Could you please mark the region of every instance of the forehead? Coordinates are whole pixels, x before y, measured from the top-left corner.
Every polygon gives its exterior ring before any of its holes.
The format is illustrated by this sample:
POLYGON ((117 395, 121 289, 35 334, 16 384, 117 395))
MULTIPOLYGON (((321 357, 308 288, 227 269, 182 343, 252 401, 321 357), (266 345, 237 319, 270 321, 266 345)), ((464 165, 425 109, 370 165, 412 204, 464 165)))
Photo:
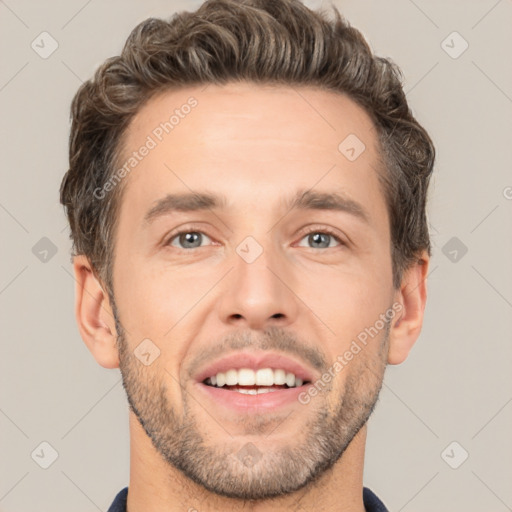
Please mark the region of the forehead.
POLYGON ((370 203, 369 208, 377 219, 387 215, 377 176, 379 166, 378 149, 375 126, 366 112, 346 95, 317 88, 265 85, 241 82, 224 85, 205 85, 162 92, 149 100, 133 119, 125 135, 122 162, 135 159, 124 184, 122 207, 139 208, 141 217, 165 192, 184 192, 214 190, 225 196, 237 197, 248 206, 247 198, 255 199, 251 206, 270 210, 273 202, 283 195, 290 196, 290 191, 314 187, 323 191, 344 191, 348 195, 370 203), (151 149, 141 151, 145 146, 151 149))
POLYGON ((131 123, 125 137, 126 147, 134 148, 149 135, 159 144, 174 143, 183 149, 200 148, 206 151, 210 149, 210 143, 214 143, 217 148, 221 143, 240 142, 259 144, 263 139, 268 143, 301 145, 305 143, 308 148, 331 152, 336 149, 343 136, 352 133, 364 139, 367 147, 375 143, 374 125, 366 112, 345 94, 312 87, 260 84, 237 82, 221 86, 212 84, 164 91, 151 98, 140 110, 131 123))

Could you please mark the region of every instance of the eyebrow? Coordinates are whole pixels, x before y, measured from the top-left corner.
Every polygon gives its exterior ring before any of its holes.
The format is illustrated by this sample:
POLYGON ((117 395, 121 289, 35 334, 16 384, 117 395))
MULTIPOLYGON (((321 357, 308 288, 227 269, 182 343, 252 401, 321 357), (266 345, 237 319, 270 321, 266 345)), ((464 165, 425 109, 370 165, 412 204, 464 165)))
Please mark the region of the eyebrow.
POLYGON ((370 216, 362 205, 356 201, 343 194, 333 192, 331 193, 308 190, 299 190, 295 196, 287 203, 287 209, 292 210, 296 209, 303 210, 325 210, 338 211, 348 213, 358 218, 364 222, 370 225, 370 216))
POLYGON ((160 199, 154 205, 146 214, 144 218, 144 223, 150 223, 156 218, 176 211, 183 212, 189 212, 213 209, 220 209, 225 208, 227 202, 225 196, 208 193, 192 193, 173 194, 169 194, 160 199))
MULTIPOLYGON (((287 212, 294 210, 323 210, 344 212, 350 214, 370 225, 370 216, 361 204, 343 194, 333 192, 331 193, 300 189, 292 196, 285 200, 284 205, 287 212)), ((175 212, 189 212, 226 209, 228 202, 226 196, 209 193, 192 193, 169 194, 158 200, 144 217, 144 223, 149 224, 158 217, 175 212)))

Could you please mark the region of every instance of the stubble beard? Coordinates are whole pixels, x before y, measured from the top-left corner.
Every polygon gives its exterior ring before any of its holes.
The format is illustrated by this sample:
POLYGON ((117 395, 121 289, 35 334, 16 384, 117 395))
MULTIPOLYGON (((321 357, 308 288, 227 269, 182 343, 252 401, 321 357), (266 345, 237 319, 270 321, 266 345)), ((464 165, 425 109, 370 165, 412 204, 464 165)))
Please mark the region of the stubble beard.
MULTIPOLYGON (((279 497, 312 485, 337 462, 355 436, 368 420, 377 402, 386 366, 386 357, 389 340, 389 322, 387 322, 382 339, 373 341, 380 344, 378 355, 371 358, 361 352, 342 371, 347 372, 344 385, 335 398, 328 394, 334 392, 332 387, 311 400, 322 400, 325 404, 316 404, 314 415, 296 429, 301 435, 284 437, 289 441, 277 447, 272 443, 270 449, 266 433, 271 432, 276 435, 284 418, 271 414, 263 414, 241 419, 245 435, 262 434, 263 443, 249 442, 226 433, 226 441, 221 445, 208 445, 204 422, 199 423, 192 407, 200 407, 195 397, 191 397, 188 389, 182 388, 183 404, 181 418, 177 415, 175 409, 168 399, 169 391, 167 386, 175 384, 177 379, 164 370, 157 372, 141 364, 129 346, 114 303, 112 303, 118 337, 117 342, 123 384, 130 407, 155 448, 166 462, 188 478, 211 492, 221 496, 245 500, 261 500, 279 497)), ((300 413, 309 414, 309 405, 303 405, 285 421, 301 422, 300 413)))

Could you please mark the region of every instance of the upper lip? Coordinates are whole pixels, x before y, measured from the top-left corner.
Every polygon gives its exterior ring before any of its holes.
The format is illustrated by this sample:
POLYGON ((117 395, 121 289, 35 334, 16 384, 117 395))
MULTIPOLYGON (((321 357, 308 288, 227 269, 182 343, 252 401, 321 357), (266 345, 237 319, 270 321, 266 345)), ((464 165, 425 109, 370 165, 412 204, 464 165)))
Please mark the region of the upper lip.
POLYGON ((272 352, 235 352, 214 361, 203 367, 196 373, 195 378, 197 382, 202 382, 207 378, 215 375, 220 372, 224 373, 228 370, 246 368, 251 369, 255 371, 263 368, 282 369, 305 381, 313 382, 314 378, 314 372, 298 361, 283 354, 272 352))

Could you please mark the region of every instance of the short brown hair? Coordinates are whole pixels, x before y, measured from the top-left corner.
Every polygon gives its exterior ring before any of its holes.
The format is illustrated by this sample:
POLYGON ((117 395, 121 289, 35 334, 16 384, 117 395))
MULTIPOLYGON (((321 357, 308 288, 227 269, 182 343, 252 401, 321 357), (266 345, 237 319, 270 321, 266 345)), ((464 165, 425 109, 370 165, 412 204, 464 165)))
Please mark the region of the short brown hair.
POLYGON ((431 253, 426 213, 427 189, 435 158, 434 146, 426 131, 413 117, 402 88, 400 70, 390 59, 374 56, 362 34, 348 23, 333 6, 335 20, 330 20, 323 12, 311 11, 298 0, 206 0, 196 12, 177 12, 168 21, 151 18, 140 23, 130 34, 120 55, 107 59, 96 71, 93 78, 82 85, 74 97, 71 108, 72 123, 69 146, 69 168, 61 184, 60 199, 66 210, 70 225, 73 253, 87 255, 96 274, 107 286, 109 293, 113 293, 112 266, 115 248, 114 241, 122 187, 115 187, 99 201, 93 191, 102 188, 115 172, 122 146, 123 137, 132 118, 152 96, 164 90, 202 84, 225 84, 231 81, 249 81, 255 83, 313 86, 345 94, 366 110, 377 127, 383 171, 379 173, 389 213, 394 287, 399 288, 404 270, 417 261, 422 250, 431 253))

